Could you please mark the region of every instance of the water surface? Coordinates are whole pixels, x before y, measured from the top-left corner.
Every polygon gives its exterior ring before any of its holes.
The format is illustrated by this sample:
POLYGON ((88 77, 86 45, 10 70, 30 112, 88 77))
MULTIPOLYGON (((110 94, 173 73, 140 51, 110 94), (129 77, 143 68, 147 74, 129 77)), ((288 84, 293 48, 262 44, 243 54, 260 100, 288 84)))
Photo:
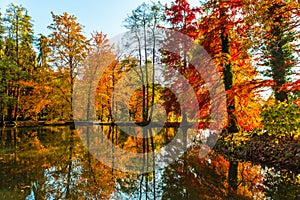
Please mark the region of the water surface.
MULTIPOLYGON (((0 199, 25 199, 29 200, 52 199, 161 199, 190 199, 194 200, 201 199, 300 199, 300 177, 292 172, 281 170, 276 170, 270 166, 264 167, 247 162, 239 162, 238 180, 239 184, 237 192, 229 188, 228 177, 229 162, 222 155, 212 152, 204 158, 199 159, 199 150, 197 145, 192 146, 188 151, 174 162, 166 167, 152 172, 140 175, 130 172, 124 172, 110 168, 97 160, 95 152, 87 151, 97 142, 101 142, 103 135, 99 135, 97 140, 79 129, 74 130, 68 126, 25 128, 1 128, 0 133, 0 199)), ((176 132, 176 128, 163 128, 154 138, 153 144, 148 143, 148 148, 143 149, 142 141, 135 137, 123 133, 113 127, 105 126, 92 128, 104 130, 104 137, 109 138, 119 147, 134 152, 152 151, 152 147, 158 149, 172 140, 176 132)), ((120 160, 117 155, 109 158, 112 163, 125 162, 130 162, 126 159, 120 160)))

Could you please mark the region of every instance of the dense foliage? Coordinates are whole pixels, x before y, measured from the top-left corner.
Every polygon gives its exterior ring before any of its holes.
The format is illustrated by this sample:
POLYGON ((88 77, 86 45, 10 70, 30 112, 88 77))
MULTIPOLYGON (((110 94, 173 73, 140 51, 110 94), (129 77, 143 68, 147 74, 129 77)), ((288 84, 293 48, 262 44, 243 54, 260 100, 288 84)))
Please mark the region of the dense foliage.
MULTIPOLYGON (((172 31, 186 35, 196 44, 204 48, 212 59, 224 84, 226 95, 226 118, 222 123, 222 133, 216 148, 229 157, 229 162, 224 162, 228 171, 228 179, 220 187, 219 196, 223 195, 227 182, 234 191, 239 187, 238 180, 247 174, 237 172, 242 169, 235 157, 254 159, 288 169, 292 166, 291 157, 300 155, 298 146, 300 133, 299 58, 300 48, 300 4, 295 0, 288 1, 276 0, 206 0, 192 7, 187 0, 175 0, 171 4, 164 6, 160 3, 142 4, 124 19, 124 25, 131 34, 132 38, 127 38, 127 48, 134 44, 138 47, 129 53, 120 52, 122 56, 114 54, 105 34, 97 31, 88 36, 83 33, 83 26, 78 22, 76 17, 67 13, 57 14, 51 13, 53 22, 48 26, 51 33, 47 36, 34 33, 32 20, 26 8, 18 5, 10 4, 0 18, 0 122, 2 126, 23 121, 34 121, 61 122, 78 120, 89 121, 114 122, 118 120, 127 122, 131 120, 143 125, 152 121, 176 123, 183 121, 195 121, 200 122, 199 129, 205 129, 213 122, 211 110, 212 100, 204 78, 205 74, 200 74, 191 61, 197 59, 198 48, 188 52, 187 42, 172 35, 172 31), (182 76, 188 80, 191 92, 195 93, 199 110, 195 110, 189 97, 185 98, 184 106, 180 104, 178 99, 167 86, 175 87, 185 92, 185 83, 178 77, 182 76), (75 105, 85 112, 80 115, 73 109, 75 97, 88 96, 88 105, 75 105), (171 45, 178 50, 178 54, 161 49, 157 50, 159 41, 166 45, 171 45), (124 80, 140 82, 140 86, 134 92, 124 84, 124 80), (166 35, 166 40, 162 42, 157 32, 162 27, 171 32, 166 35), (73 91, 77 81, 84 83, 81 91, 73 91), (174 69, 174 71, 161 71, 160 64, 174 69), (154 84, 157 76, 164 80, 164 85, 154 84), (189 110, 193 114, 184 116, 181 109, 189 110), (165 112, 154 112, 156 106, 165 112), (123 100, 131 94, 128 104, 123 100), (113 114, 120 116, 117 120, 113 114), (112 95, 117 91, 119 95, 112 95)), ((171 133, 154 135, 151 130, 143 132, 143 139, 114 132, 114 126, 109 128, 108 138, 117 143, 119 138, 123 147, 131 146, 140 147, 140 151, 154 152, 175 136, 175 127, 171 133)), ((188 165, 184 157, 182 163, 179 159, 173 166, 177 173, 183 173, 182 177, 175 178, 173 169, 167 170, 166 183, 186 181, 184 176, 194 176, 195 172, 188 174, 188 165)), ((172 192, 166 194, 166 198, 187 198, 186 194, 172 192)), ((191 188, 184 188, 195 198, 202 198, 191 188)), ((209 161, 221 166, 223 158, 217 158, 209 161)), ((217 177, 225 181, 226 174, 216 171, 217 177)), ((196 163, 194 170, 204 170, 196 163)), ((69 148, 72 160, 73 148, 71 144, 69 148)), ((203 159, 202 164, 209 165, 203 159)), ((192 155, 190 162, 195 162, 192 155)))

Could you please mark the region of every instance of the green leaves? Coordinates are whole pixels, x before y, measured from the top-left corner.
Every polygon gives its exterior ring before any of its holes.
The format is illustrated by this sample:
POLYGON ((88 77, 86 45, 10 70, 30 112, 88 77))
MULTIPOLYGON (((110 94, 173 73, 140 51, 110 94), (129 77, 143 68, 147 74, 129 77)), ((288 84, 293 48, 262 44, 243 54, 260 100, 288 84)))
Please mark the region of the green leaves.
POLYGON ((1 20, 0 25, 1 42, 0 49, 1 53, 0 74, 0 92, 3 94, 0 102, 0 107, 2 111, 2 121, 6 115, 8 120, 15 120, 19 117, 21 108, 20 101, 21 97, 27 94, 30 89, 28 82, 31 81, 35 67, 35 52, 33 48, 33 39, 34 41, 31 19, 27 11, 24 7, 10 4, 4 16, 1 20))
POLYGON ((300 134, 300 110, 296 105, 292 103, 282 102, 276 102, 275 105, 265 107, 262 112, 262 123, 267 132, 268 135, 273 137, 276 139, 294 139, 299 138, 300 134))
POLYGON ((299 3, 296 1, 283 1, 279 0, 261 1, 255 1, 249 0, 245 2, 245 10, 247 14, 246 21, 251 24, 251 28, 248 34, 252 39, 252 51, 255 56, 255 54, 261 59, 256 64, 262 75, 273 79, 275 83, 272 88, 275 92, 275 96, 276 100, 283 101, 287 100, 288 98, 286 91, 282 90, 282 86, 288 81, 289 75, 293 74, 292 68, 297 66, 300 62, 294 56, 297 51, 299 51, 299 46, 294 45, 299 38, 299 16, 294 13, 299 13, 299 3))

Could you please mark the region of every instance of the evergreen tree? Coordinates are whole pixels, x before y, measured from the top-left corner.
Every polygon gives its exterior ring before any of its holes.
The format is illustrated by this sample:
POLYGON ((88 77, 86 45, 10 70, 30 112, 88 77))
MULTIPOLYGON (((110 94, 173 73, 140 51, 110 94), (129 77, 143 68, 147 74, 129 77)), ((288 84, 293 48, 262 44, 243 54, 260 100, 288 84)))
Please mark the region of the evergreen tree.
POLYGON ((4 62, 5 67, 3 76, 5 80, 5 91, 7 96, 6 101, 7 113, 9 121, 16 120, 18 119, 22 105, 20 105, 20 100, 22 95, 25 95, 32 89, 27 83, 31 81, 32 76, 35 69, 35 52, 33 48, 33 43, 34 39, 31 18, 28 14, 27 10, 23 7, 12 4, 10 4, 3 19, 4 25, 3 23, 4 34, 3 38, 4 52, 2 61, 4 62))

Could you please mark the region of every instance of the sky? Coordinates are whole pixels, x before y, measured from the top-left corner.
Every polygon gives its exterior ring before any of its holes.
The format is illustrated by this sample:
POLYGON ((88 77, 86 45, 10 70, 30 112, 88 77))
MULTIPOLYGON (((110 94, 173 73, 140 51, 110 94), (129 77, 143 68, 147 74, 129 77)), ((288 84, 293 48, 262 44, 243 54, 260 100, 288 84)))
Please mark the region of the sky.
MULTIPOLYGON (((27 9, 29 15, 33 18, 34 31, 36 35, 40 33, 47 35, 51 32, 46 27, 52 23, 51 10, 56 14, 61 14, 64 12, 77 16, 77 21, 84 26, 84 32, 87 37, 94 31, 102 32, 110 38, 126 31, 122 24, 127 15, 134 9, 144 2, 150 3, 150 0, 0 0, 0 12, 4 13, 10 3, 13 3, 17 5, 21 5, 27 9)), ((190 5, 200 5, 199 0, 190 0, 190 5)), ((161 0, 161 3, 170 5, 173 0, 161 0)))

